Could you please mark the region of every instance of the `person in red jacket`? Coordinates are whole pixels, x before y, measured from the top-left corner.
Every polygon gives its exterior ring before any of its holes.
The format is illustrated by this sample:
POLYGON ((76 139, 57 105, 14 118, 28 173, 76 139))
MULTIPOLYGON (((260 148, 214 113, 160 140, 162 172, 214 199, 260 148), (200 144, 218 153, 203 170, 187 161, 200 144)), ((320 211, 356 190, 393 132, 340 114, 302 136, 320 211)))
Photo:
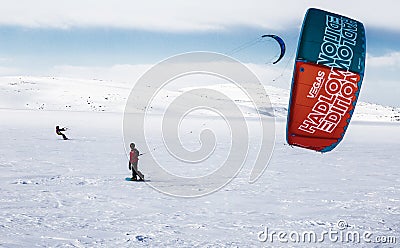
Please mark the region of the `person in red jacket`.
POLYGON ((56 126, 56 134, 62 136, 64 140, 68 140, 68 139, 65 134, 64 134, 60 131, 65 131, 68 129, 66 128, 61 128, 58 126, 56 126))
POLYGON ((137 149, 136 150, 135 145, 136 144, 132 143, 130 145, 131 150, 130 153, 129 166, 129 170, 132 170, 132 176, 131 180, 134 181, 138 180, 140 181, 144 181, 144 176, 138 169, 138 164, 139 156, 141 155, 137 149), (137 175, 140 178, 138 179, 137 180, 137 175))

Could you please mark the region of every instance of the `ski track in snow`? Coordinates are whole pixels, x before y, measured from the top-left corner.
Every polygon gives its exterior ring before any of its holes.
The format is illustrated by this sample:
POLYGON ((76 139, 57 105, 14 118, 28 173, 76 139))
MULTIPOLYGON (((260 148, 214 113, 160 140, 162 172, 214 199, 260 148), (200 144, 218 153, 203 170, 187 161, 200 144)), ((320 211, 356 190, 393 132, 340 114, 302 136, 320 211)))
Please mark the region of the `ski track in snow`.
MULTIPOLYGON (((393 247, 393 245, 339 243, 327 242, 319 244, 259 242, 256 235, 266 227, 276 232, 309 231, 320 233, 334 227, 339 220, 344 220, 357 231, 371 231, 375 235, 396 236, 398 244, 400 240, 400 160, 398 156, 400 149, 400 125, 395 122, 372 122, 356 121, 351 124, 342 143, 332 152, 322 154, 288 146, 285 141, 285 120, 278 118, 276 124, 276 143, 274 152, 267 169, 259 180, 253 184, 248 183, 251 167, 250 163, 246 164, 238 176, 218 192, 199 198, 187 199, 171 197, 155 191, 145 183, 125 182, 124 178, 129 174, 122 133, 122 114, 119 106, 110 112, 111 107, 105 111, 85 109, 79 111, 51 110, 26 110, 22 105, 19 110, 0 109, 0 247, 219 247, 303 247, 393 247), (55 124, 70 126, 70 130, 65 133, 72 139, 65 141, 54 133, 55 124)), ((139 167, 145 171, 146 157, 140 159, 139 167)), ((277 97, 286 98, 277 93, 277 97)))

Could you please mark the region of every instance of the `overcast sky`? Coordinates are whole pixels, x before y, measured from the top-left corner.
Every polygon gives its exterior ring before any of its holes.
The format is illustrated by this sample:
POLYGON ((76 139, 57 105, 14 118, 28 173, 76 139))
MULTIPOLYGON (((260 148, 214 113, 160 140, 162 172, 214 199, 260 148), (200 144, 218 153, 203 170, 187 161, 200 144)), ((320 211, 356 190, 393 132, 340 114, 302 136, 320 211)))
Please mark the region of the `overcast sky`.
MULTIPOLYGON (((196 50, 206 50, 230 54, 231 50, 265 33, 274 33, 283 37, 289 49, 284 61, 277 68, 292 62, 303 17, 308 7, 315 7, 342 14, 363 22, 367 31, 367 68, 360 99, 400 107, 400 81, 397 73, 400 69, 400 17, 398 13, 400 2, 393 0, 369 1, 347 1, 343 0, 329 1, 282 0, 276 1, 263 0, 257 1, 218 1, 204 0, 200 1, 174 0, 163 1, 95 0, 73 0, 65 1, 43 0, 17 0, 13 1, 0 1, 0 75, 47 75, 61 73, 69 76, 77 72, 99 73, 98 77, 102 76, 101 71, 113 72, 116 67, 119 74, 122 65, 142 66, 154 64, 163 59, 174 54, 196 50)), ((265 43, 262 47, 231 55, 246 63, 265 64, 273 54, 261 53, 256 49, 264 49, 274 51, 273 45, 265 43)), ((280 87, 289 88, 292 67, 285 71, 289 82, 280 81, 280 87)), ((265 65, 268 72, 270 65, 265 65)))

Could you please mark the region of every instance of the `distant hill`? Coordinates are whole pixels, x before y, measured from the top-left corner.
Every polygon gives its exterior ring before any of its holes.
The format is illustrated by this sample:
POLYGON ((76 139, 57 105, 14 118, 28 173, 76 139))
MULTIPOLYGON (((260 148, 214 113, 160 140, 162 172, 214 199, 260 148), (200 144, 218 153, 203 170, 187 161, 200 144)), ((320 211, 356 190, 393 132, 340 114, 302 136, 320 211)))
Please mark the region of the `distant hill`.
MULTIPOLYGON (((96 79, 90 80, 65 78, 51 77, 0 77, 0 109, 15 109, 49 111, 86 111, 109 112, 123 112, 128 98, 134 82, 128 83, 100 80, 96 79)), ((353 118, 353 120, 364 121, 383 121, 387 122, 400 121, 400 109, 388 106, 384 106, 376 104, 363 102, 358 102, 353 118)), ((286 118, 289 98, 289 90, 265 85, 266 91, 273 106, 273 110, 267 107, 261 111, 264 114, 271 114, 278 118, 286 118)), ((219 84, 206 87, 225 93, 235 101, 246 115, 254 115, 255 113, 250 100, 238 93, 238 89, 232 84, 219 84)), ((164 89, 158 92, 159 97, 152 107, 153 112, 157 112, 158 106, 161 109, 175 96, 182 94, 186 89, 181 89, 174 91, 164 89)), ((207 97, 199 95, 191 97, 207 97)))

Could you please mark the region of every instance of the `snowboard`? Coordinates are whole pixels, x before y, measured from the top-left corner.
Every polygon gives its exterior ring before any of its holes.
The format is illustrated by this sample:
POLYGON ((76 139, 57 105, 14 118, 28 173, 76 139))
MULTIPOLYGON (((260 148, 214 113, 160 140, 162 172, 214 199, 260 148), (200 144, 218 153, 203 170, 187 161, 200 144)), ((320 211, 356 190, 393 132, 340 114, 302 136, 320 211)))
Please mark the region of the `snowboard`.
POLYGON ((126 176, 125 181, 140 182, 144 182, 149 180, 131 180, 131 177, 127 177, 126 176))

